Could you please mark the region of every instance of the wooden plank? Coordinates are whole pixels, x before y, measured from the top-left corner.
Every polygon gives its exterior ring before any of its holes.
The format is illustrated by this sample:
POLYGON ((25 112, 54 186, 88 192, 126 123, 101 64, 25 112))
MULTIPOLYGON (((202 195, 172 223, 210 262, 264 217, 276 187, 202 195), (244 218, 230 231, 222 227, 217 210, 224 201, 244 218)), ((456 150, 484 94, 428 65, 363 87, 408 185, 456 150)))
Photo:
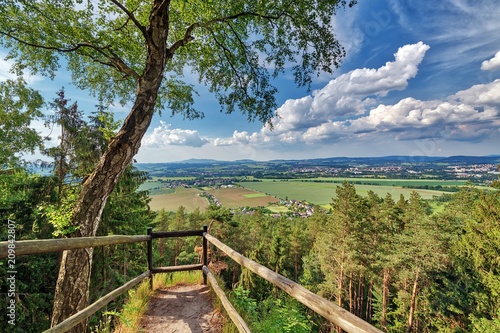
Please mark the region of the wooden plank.
POLYGON ((221 301, 226 311, 240 333, 249 333, 251 332, 247 325, 243 319, 236 310, 218 284, 214 276, 211 272, 207 266, 203 266, 203 273, 207 276, 214 291, 221 301))
POLYGON ((185 231, 176 231, 158 232, 154 232, 151 234, 153 238, 168 238, 177 237, 198 236, 203 236, 203 230, 187 230, 185 231))
POLYGON ((57 325, 43 332, 46 333, 59 333, 66 332, 86 319, 102 308, 107 304, 116 298, 132 288, 144 280, 145 278, 150 277, 150 273, 151 272, 147 271, 127 283, 104 296, 84 309, 63 321, 57 325))
MULTIPOLYGON (((202 260, 203 265, 206 266, 208 265, 208 242, 206 238, 204 236, 202 245, 203 249, 202 260)), ((206 285, 207 285, 207 278, 206 274, 203 274, 203 284, 206 285)), ((206 233, 208 232, 208 227, 209 226, 205 225, 203 227, 203 232, 206 233)))
MULTIPOLYGON (((144 235, 111 235, 113 236, 90 237, 82 237, 58 239, 29 240, 17 241, 15 243, 15 252, 16 256, 21 256, 25 255, 49 253, 75 249, 95 247, 110 245, 131 243, 147 241, 150 239, 150 236, 144 235)), ((0 242, 0 258, 6 258, 8 254, 8 242, 0 242)))
POLYGON ((286 292, 292 297, 333 323, 339 326, 348 333, 384 333, 381 331, 360 318, 352 314, 346 310, 331 302, 311 292, 295 282, 276 273, 266 267, 255 262, 243 256, 207 233, 203 235, 208 241, 224 252, 234 260, 244 267, 275 285, 286 292))
POLYGON ((202 270, 203 264, 194 264, 192 265, 182 265, 178 266, 158 267, 154 268, 151 270, 153 274, 160 273, 167 273, 180 271, 201 270, 202 270))

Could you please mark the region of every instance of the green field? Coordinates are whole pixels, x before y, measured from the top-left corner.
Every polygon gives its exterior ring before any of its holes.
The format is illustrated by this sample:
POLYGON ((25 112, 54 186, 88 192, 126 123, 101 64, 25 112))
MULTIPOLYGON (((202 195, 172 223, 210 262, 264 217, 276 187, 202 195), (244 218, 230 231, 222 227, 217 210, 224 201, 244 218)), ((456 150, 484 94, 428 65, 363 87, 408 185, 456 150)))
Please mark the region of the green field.
POLYGON ((324 182, 341 183, 346 180, 353 183, 370 183, 371 185, 390 186, 397 186, 401 187, 406 186, 436 186, 440 185, 444 187, 461 186, 466 185, 468 182, 465 180, 446 180, 424 179, 394 179, 376 178, 366 177, 352 178, 328 177, 323 178, 318 178, 296 179, 293 180, 308 182, 324 182))
MULTIPOLYGON (((176 211, 180 205, 185 207, 187 212, 191 212, 198 208, 203 212, 208 206, 208 200, 200 195, 203 191, 193 188, 178 187, 169 194, 150 194, 151 199, 150 206, 152 210, 159 210, 163 208, 168 211, 176 211)), ((253 190, 242 188, 221 188, 217 189, 208 189, 207 192, 211 193, 221 202, 224 207, 230 208, 266 206, 270 202, 274 203, 280 200, 276 198, 253 190)))
POLYGON ((277 198, 252 190, 244 188, 222 188, 218 189, 214 189, 207 192, 212 194, 220 201, 223 206, 228 208, 249 207, 267 206, 270 202, 274 203, 280 201, 277 198))
POLYGON ((185 207, 187 212, 191 212, 198 208, 203 212, 209 206, 208 202, 209 201, 205 198, 198 195, 202 192, 198 190, 193 188, 177 187, 174 193, 166 194, 150 195, 151 201, 149 204, 152 210, 159 210, 163 208, 168 211, 177 211, 180 205, 185 207))
MULTIPOLYGON (((284 198, 299 200, 303 200, 311 203, 325 206, 330 204, 332 199, 335 195, 335 190, 337 186, 341 185, 340 183, 320 182, 305 182, 293 180, 284 181, 278 180, 265 180, 261 182, 239 182, 237 184, 243 187, 261 192, 284 199, 284 198)), ((358 194, 366 196, 370 190, 382 197, 390 193, 396 201, 402 193, 407 199, 412 191, 416 191, 425 199, 431 199, 434 195, 439 196, 445 192, 440 191, 403 188, 401 186, 383 185, 355 185, 358 194)), ((458 185, 454 181, 452 185, 458 185)), ((390 184, 388 179, 386 184, 390 184)), ((446 182, 441 181, 442 185, 446 182)), ((425 185, 426 183, 420 184, 425 185)))

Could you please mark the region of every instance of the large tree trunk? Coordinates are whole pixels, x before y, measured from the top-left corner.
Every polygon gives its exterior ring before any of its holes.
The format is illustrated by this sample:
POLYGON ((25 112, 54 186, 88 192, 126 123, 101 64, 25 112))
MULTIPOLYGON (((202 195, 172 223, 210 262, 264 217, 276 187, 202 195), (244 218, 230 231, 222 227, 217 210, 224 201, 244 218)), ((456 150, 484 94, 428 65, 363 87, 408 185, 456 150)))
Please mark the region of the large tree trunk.
MULTIPOLYGON (((153 114, 158 91, 161 83, 166 62, 171 55, 167 52, 166 45, 168 30, 168 2, 155 1, 151 12, 146 41, 148 52, 145 69, 137 82, 136 98, 132 109, 119 132, 111 141, 93 173, 84 181, 77 204, 73 213, 73 223, 80 228, 72 237, 82 237, 95 236, 107 200, 127 165, 131 162, 133 157, 138 151, 142 139, 150 124, 153 114)), ((82 249, 80 250, 64 251, 55 291, 52 321, 52 327, 88 305, 93 249, 82 249)), ((85 323, 74 328, 71 332, 85 332, 85 323)))

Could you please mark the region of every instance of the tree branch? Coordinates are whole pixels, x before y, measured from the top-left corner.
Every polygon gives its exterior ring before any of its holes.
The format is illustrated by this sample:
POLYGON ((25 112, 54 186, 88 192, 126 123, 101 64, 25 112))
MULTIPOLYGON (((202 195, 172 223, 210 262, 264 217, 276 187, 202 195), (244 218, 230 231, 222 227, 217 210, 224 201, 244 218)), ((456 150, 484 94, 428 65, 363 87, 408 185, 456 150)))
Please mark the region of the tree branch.
POLYGON ((219 23, 227 22, 242 17, 247 16, 251 16, 263 18, 268 20, 272 23, 272 20, 278 19, 285 13, 281 13, 279 16, 264 15, 252 12, 242 12, 237 14, 213 19, 203 23, 201 22, 196 22, 192 24, 187 28, 183 38, 179 40, 172 44, 171 48, 168 48, 168 52, 173 55, 177 49, 185 45, 189 42, 193 40, 192 33, 196 28, 207 28, 214 24, 219 23))
POLYGON ((141 24, 136 18, 132 12, 131 12, 124 6, 116 0, 111 0, 112 4, 113 3, 125 13, 128 17, 136 26, 141 32, 145 39, 146 38, 147 40, 147 32, 146 27, 141 24))
POLYGON ((78 43, 71 47, 66 48, 37 44, 25 41, 15 36, 8 32, 0 31, 0 34, 8 37, 13 39, 19 43, 32 47, 41 49, 50 50, 62 53, 69 53, 78 51, 81 48, 89 48, 94 50, 102 55, 111 62, 105 62, 98 59, 87 54, 82 54, 90 58, 94 61, 114 68, 128 76, 132 76, 134 79, 138 80, 140 76, 112 51, 109 46, 103 47, 98 47, 90 43, 86 42, 82 42, 78 43), (106 48, 111 55, 107 54, 104 50, 106 50, 106 48))

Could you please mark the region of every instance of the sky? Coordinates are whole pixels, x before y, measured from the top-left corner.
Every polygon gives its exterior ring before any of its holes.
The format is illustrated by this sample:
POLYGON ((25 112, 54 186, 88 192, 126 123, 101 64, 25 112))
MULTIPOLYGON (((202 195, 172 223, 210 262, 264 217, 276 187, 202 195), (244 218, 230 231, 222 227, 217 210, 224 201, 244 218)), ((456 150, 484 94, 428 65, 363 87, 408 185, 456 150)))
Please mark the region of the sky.
MULTIPOLYGON (((257 122, 249 122, 240 114, 222 114, 215 98, 205 87, 197 85, 199 94, 195 106, 205 113, 205 119, 187 121, 180 116, 171 116, 168 110, 156 115, 134 160, 141 163, 171 162, 193 159, 241 160, 304 159, 326 157, 359 157, 397 155, 424 156, 479 155, 500 154, 500 8, 496 0, 445 0, 437 1, 399 0, 359 0, 356 6, 338 11, 332 27, 348 54, 333 75, 321 75, 314 80, 310 91, 296 87, 291 76, 286 75, 273 82, 278 87, 276 116, 273 120, 274 130, 257 122)), ((68 97, 79 104, 81 109, 94 110, 95 99, 71 86, 69 73, 62 70, 54 81, 36 76, 28 79, 32 87, 41 91, 48 100, 53 99, 57 90, 65 86, 68 97)), ((118 120, 126 116, 129 106, 111 108, 118 120)), ((7 78, 9 63, 0 59, 0 80, 7 78)), ((40 122, 33 125, 42 132, 47 131, 40 122)))

